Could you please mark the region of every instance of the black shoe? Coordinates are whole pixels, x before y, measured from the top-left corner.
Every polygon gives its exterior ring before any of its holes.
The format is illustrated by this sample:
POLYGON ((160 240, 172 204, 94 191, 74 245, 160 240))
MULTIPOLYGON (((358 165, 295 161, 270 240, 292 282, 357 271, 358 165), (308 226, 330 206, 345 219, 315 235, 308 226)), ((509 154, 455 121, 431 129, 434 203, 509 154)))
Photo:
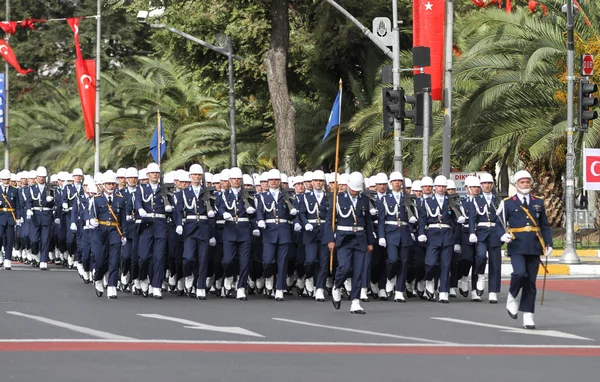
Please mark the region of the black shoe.
POLYGON ((96 289, 95 288, 95 292, 97 297, 101 297, 103 296, 103 292, 96 289))
POLYGON ((304 292, 304 288, 301 289, 301 288, 296 287, 296 292, 298 297, 303 297, 304 292))
POLYGON ((284 301, 284 298, 278 297, 274 299, 276 300, 274 301, 280 302, 284 301))
POLYGON ((512 314, 507 308, 507 312, 509 316, 513 319, 517 319, 518 317, 518 313, 516 314, 512 314))
POLYGON ((154 295, 153 298, 159 300, 163 299, 162 298, 162 295, 154 295))
POLYGON ((226 298, 235 298, 233 289, 229 289, 228 291, 226 288, 224 296, 226 298))
POLYGON ((30 265, 30 261, 26 259, 23 263, 26 265, 30 265))
POLYGON ((339 301, 332 300, 333 305, 336 310, 339 310, 341 306, 341 300, 339 301))
POLYGON ((379 297, 379 300, 382 301, 388 301, 388 297, 387 296, 385 297, 379 297))
POLYGON ((185 294, 185 291, 183 290, 179 290, 178 288, 177 293, 177 294, 180 298, 181 297, 185 294))
POLYGON ((367 313, 363 310, 361 309, 359 310, 351 311, 351 314, 354 314, 363 315, 367 313))
POLYGON ((141 295, 142 293, 143 298, 147 298, 149 294, 149 291, 145 291, 141 290, 141 295))
POLYGON ((48 271, 48 268, 41 268, 40 271, 48 271))
POLYGON ((90 282, 90 280, 89 279, 85 280, 87 279, 83 279, 84 284, 89 284, 90 282))
POLYGON ((215 288, 215 295, 218 297, 222 296, 221 295, 221 288, 215 288))
POLYGON ((168 291, 169 293, 173 294, 177 293, 176 285, 174 286, 169 284, 168 291))
POLYGON ((417 290, 417 294, 418 298, 427 300, 428 298, 429 297, 425 296, 425 292, 423 291, 422 291, 417 290))
POLYGON ((477 289, 476 292, 478 296, 482 296, 484 292, 484 290, 481 290, 477 289))
POLYGON ((428 300, 431 301, 435 300, 435 293, 431 293, 426 290, 425 293, 427 297, 428 300))
POLYGON ((107 298, 112 299, 117 299, 117 296, 110 296, 107 298))
POLYGON ((206 297, 204 296, 198 296, 196 297, 198 300, 202 300, 202 301, 206 300, 206 297))
POLYGON ((332 296, 332 288, 327 287, 325 288, 329 296, 332 296))
POLYGON ((132 294, 138 296, 142 294, 141 289, 134 287, 133 286, 133 290, 132 294))
POLYGON ((239 301, 247 301, 247 297, 241 297, 236 299, 239 301))
POLYGON ((526 329, 535 329, 535 325, 524 325, 523 327, 526 329))
POLYGON ((439 300, 439 303, 445 304, 449 304, 449 301, 444 299, 445 300, 439 300))
POLYGON ((247 293, 249 295, 254 295, 255 293, 255 288, 248 288, 247 293))
POLYGON ((406 300, 404 299, 394 299, 395 302, 400 303, 406 303, 406 300))

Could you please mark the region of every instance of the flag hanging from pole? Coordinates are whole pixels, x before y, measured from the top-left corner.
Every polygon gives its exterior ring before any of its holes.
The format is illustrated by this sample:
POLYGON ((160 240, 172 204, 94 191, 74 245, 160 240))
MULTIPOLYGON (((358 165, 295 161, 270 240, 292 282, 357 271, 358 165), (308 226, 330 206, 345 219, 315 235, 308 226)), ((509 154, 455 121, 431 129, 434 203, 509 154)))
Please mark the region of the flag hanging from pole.
POLYGON ((326 131, 322 140, 322 144, 330 133, 333 127, 340 125, 341 113, 340 105, 341 99, 341 90, 339 90, 333 105, 326 128, 326 131))
POLYGON ((4 73, 0 73, 0 142, 4 142, 5 140, 5 136, 4 132, 5 126, 4 122, 5 100, 5 84, 4 80, 5 78, 5 74, 4 73))
POLYGON ((430 48, 430 66, 424 68, 424 72, 431 75, 431 95, 433 100, 442 100, 442 83, 444 67, 444 36, 445 14, 445 0, 415 0, 413 3, 413 46, 424 46, 430 48))
POLYGON ((12 49, 9 45, 4 39, 0 39, 0 55, 16 70, 22 75, 25 75, 33 72, 33 69, 22 69, 12 49))
POLYGON ((164 136, 164 130, 162 120, 160 117, 160 114, 158 114, 158 118, 157 127, 153 135, 150 145, 150 151, 153 158, 156 163, 160 163, 160 161, 164 155, 166 148, 166 140, 164 136), (160 143, 159 140, 159 130, 160 132, 160 143))

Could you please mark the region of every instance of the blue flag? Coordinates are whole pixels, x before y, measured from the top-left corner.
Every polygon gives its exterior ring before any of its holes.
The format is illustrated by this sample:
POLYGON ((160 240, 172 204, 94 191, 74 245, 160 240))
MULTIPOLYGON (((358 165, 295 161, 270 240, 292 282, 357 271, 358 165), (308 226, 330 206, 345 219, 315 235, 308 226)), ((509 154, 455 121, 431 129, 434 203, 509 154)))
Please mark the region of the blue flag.
POLYGON ((159 122, 161 134, 160 141, 158 139, 158 124, 153 136, 150 145, 150 151, 153 158, 156 163, 159 163, 161 158, 163 157, 166 150, 166 141, 164 137, 164 130, 162 122, 162 118, 161 120, 159 116, 159 122), (158 149, 160 143, 160 158, 158 156, 158 149))
POLYGON ((4 119, 5 97, 5 90, 4 73, 0 73, 0 142, 5 142, 4 127, 4 119))
POLYGON ((322 141, 323 142, 327 137, 330 133, 333 127, 340 125, 340 117, 341 119, 340 112, 341 90, 339 90, 333 105, 332 110, 330 114, 329 120, 326 127, 326 131, 322 141))

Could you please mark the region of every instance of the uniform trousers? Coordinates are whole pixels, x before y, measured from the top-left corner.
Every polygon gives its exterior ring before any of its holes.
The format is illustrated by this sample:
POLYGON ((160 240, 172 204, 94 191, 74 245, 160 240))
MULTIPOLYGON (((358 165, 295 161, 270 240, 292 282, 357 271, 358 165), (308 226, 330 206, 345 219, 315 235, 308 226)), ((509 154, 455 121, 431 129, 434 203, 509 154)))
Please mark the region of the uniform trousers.
POLYGON ((0 239, 3 244, 5 254, 4 255, 5 260, 12 260, 12 254, 14 242, 15 225, 6 224, 4 225, 0 225, 0 239))
POLYGON ((539 255, 520 255, 514 254, 510 256, 513 271, 511 277, 509 292, 515 299, 521 291, 522 292, 520 302, 519 311, 527 313, 534 313, 535 307, 535 302, 537 290, 536 287, 536 282, 540 261, 539 255))
POLYGON ((144 280, 150 275, 152 288, 161 288, 164 277, 165 271, 166 241, 166 232, 154 232, 165 229, 165 225, 158 225, 145 223, 146 225, 140 233, 138 250, 139 252, 139 279, 144 280))
POLYGON ((94 281, 102 280, 106 272, 108 272, 108 286, 116 287, 118 282, 120 261, 121 239, 116 227, 111 227, 99 226, 93 230, 92 239, 93 254, 95 258, 95 271, 94 281))
POLYGON ((304 245, 306 254, 304 266, 306 278, 314 277, 316 272, 315 284, 316 288, 326 288, 326 281, 328 273, 330 251, 326 243, 319 241, 315 241, 304 245))
POLYGON ((360 287, 354 287, 357 286, 363 285, 364 269, 366 265, 366 252, 361 247, 360 243, 355 235, 346 235, 336 250, 338 264, 335 270, 334 285, 338 289, 342 287, 346 278, 351 278, 353 287, 353 288, 350 293, 351 300, 360 299, 360 287))
POLYGON ((387 251, 387 279, 391 280, 395 277, 396 279, 395 290, 402 293, 405 289, 405 286, 408 269, 408 261, 409 247, 394 244, 388 242, 386 247, 387 251))
POLYGON ((234 275, 236 270, 236 266, 239 262, 239 269, 238 288, 247 288, 248 282, 248 278, 250 274, 252 265, 251 241, 223 241, 223 259, 222 264, 225 277, 230 277, 234 275))
POLYGON ((476 274, 483 274, 489 257, 488 280, 488 291, 498 293, 500 292, 501 278, 501 247, 495 247, 491 245, 491 241, 488 239, 484 241, 478 241, 476 245, 476 274))
POLYGON ((287 271, 287 260, 289 248, 289 244, 269 243, 263 243, 263 273, 265 278, 268 278, 276 274, 276 284, 275 288, 278 290, 283 290, 287 289, 286 281, 287 271))
POLYGON ((428 243, 425 260, 426 268, 426 280, 429 281, 433 280, 438 274, 437 264, 439 264, 440 292, 449 292, 450 283, 449 281, 451 260, 453 249, 453 245, 448 245, 428 243))

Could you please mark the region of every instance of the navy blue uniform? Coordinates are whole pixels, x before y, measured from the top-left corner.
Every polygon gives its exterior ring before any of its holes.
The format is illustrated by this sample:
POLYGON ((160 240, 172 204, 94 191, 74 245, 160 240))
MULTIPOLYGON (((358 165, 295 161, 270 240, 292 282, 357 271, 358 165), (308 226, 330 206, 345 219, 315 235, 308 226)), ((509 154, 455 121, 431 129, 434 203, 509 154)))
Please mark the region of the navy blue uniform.
MULTIPOLYGON (((69 184, 63 188, 61 195, 61 203, 57 205, 58 209, 62 209, 66 217, 65 227, 70 227, 71 223, 77 223, 77 221, 70 212, 71 212, 77 202, 77 198, 85 196, 83 188, 81 185, 69 184), (65 208, 65 202, 66 204, 66 211, 65 208)), ((67 228, 66 239, 68 255, 73 256, 75 253, 77 246, 78 231, 73 231, 69 228, 67 228)))
POLYGON ((138 279, 139 271, 139 257, 138 253, 139 235, 135 221, 135 212, 134 207, 135 193, 138 187, 126 187, 125 189, 119 190, 125 204, 126 216, 125 220, 123 223, 123 233, 127 240, 126 244, 122 247, 121 266, 121 273, 125 281, 134 280, 138 279))
POLYGON ((93 196, 89 197, 84 195, 77 198, 77 203, 75 203, 71 212, 71 221, 76 222, 80 235, 77 242, 77 249, 84 272, 91 272, 91 236, 92 238, 91 227, 87 224, 90 217, 89 210, 90 202, 93 196))
POLYGON ((3 243, 5 254, 5 259, 12 260, 12 255, 15 233, 15 226, 18 220, 21 216, 18 190, 14 187, 7 185, 0 185, 0 242, 3 243))
POLYGON ((330 252, 328 248, 328 243, 325 236, 327 229, 331 230, 331 226, 326 227, 327 212, 330 207, 330 203, 325 192, 322 193, 322 199, 318 198, 313 190, 304 194, 299 199, 299 219, 303 227, 310 223, 313 227, 311 231, 304 230, 303 235, 303 241, 305 248, 305 261, 304 266, 305 276, 308 280, 316 274, 315 286, 319 289, 325 289, 329 263, 329 258, 330 252))
MULTIPOLYGON (((476 243, 470 243, 469 238, 470 232, 471 216, 474 210, 473 199, 479 196, 468 196, 462 200, 462 205, 468 220, 465 224, 457 224, 457 229, 459 238, 458 242, 461 246, 461 254, 459 264, 459 270, 458 275, 460 278, 468 276, 471 271, 471 289, 476 291, 476 286, 478 279, 478 274, 481 274, 485 272, 478 273, 476 257, 477 248, 476 243)), ((485 270, 485 264, 483 266, 485 270)))
POLYGON ((48 187, 47 183, 42 186, 35 184, 29 188, 29 192, 27 196, 27 210, 32 210, 30 237, 33 255, 40 255, 40 262, 47 263, 49 259, 49 253, 51 234, 51 228, 54 222, 54 214, 55 202, 54 197, 46 194, 48 187))

